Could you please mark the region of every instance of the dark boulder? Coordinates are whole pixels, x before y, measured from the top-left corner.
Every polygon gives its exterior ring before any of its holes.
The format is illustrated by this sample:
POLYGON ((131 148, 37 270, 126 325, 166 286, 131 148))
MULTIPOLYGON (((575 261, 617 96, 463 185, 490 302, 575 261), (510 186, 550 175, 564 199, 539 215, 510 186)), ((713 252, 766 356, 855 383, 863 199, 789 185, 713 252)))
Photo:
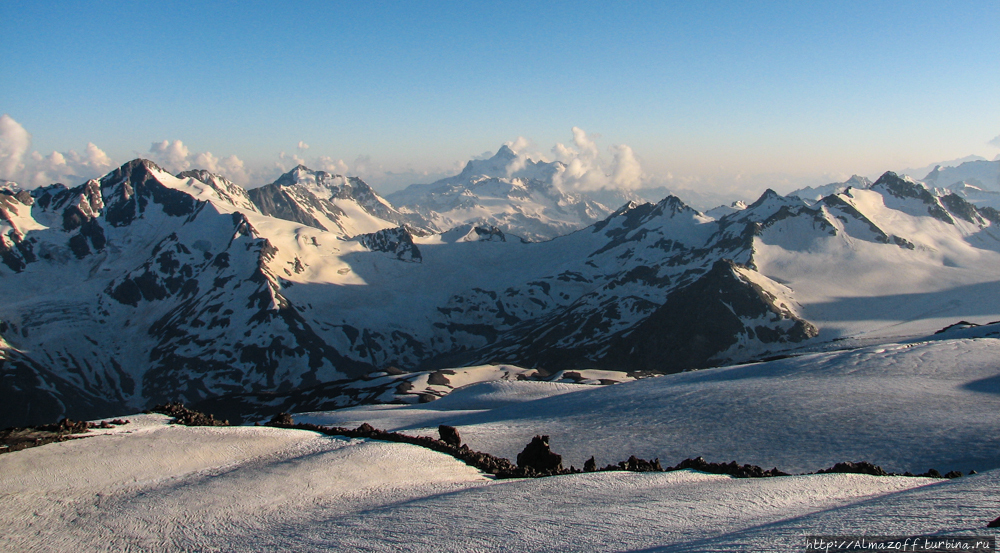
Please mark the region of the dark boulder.
POLYGON ((989 528, 1000 528, 1000 517, 997 517, 999 518, 995 519, 986 526, 989 528))
POLYGON ((597 469, 595 458, 593 456, 586 461, 585 461, 583 470, 586 472, 595 472, 597 469))
POLYGON ((291 415, 285 412, 281 412, 273 416, 268 425, 293 425, 294 421, 291 415))
POLYGON ((460 447, 462 442, 459 433, 455 427, 444 425, 439 425, 438 432, 439 432, 440 440, 445 443, 456 447, 460 447))
POLYGON ((556 454, 550 450, 549 440, 549 436, 540 436, 536 435, 526 446, 522 452, 517 455, 517 464, 519 468, 530 468, 541 473, 558 472, 562 470, 562 460, 561 455, 556 454))

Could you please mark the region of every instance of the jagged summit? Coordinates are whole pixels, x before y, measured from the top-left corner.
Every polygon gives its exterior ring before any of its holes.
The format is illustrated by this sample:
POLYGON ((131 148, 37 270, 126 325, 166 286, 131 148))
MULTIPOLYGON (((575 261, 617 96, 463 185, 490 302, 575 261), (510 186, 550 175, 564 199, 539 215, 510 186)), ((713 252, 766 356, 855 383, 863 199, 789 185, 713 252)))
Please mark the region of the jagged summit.
POLYGON ((339 233, 346 237, 377 232, 381 230, 406 225, 421 232, 429 225, 419 215, 401 213, 371 188, 365 181, 358 177, 348 177, 310 169, 302 165, 298 165, 269 184, 249 191, 249 197, 260 211, 266 215, 299 223, 320 229, 339 233))
POLYGON ((529 158, 520 158, 507 144, 501 146, 495 155, 485 160, 469 160, 460 174, 437 182, 446 182, 454 184, 463 183, 481 178, 516 178, 528 181, 535 180, 550 182, 554 176, 566 167, 560 162, 546 162, 533 160, 529 158))
POLYGON ((466 224, 496 226, 506 233, 523 237, 532 241, 543 241, 572 232, 602 219, 611 213, 612 209, 582 193, 568 193, 556 187, 553 178, 566 168, 561 162, 542 162, 520 156, 505 144, 488 160, 469 160, 460 174, 428 184, 414 185, 388 195, 387 199, 405 212, 418 214, 431 223, 434 229, 441 232, 466 224))
POLYGON ((813 204, 830 195, 841 193, 850 188, 861 189, 866 189, 870 187, 872 183, 868 178, 857 175, 852 175, 847 181, 832 183, 815 187, 805 187, 786 194, 789 197, 793 196, 798 197, 810 204, 813 204))
MULTIPOLYGON (((434 224, 452 221, 445 233, 422 233, 391 218, 419 215, 393 208, 360 179, 297 167, 272 183, 248 193, 217 175, 199 170, 172 175, 145 160, 134 160, 97 179, 74 187, 52 186, 16 194, 0 193, 0 272, 8 302, 0 302, 0 362, 7 377, 0 379, 0 394, 28 398, 42 421, 62 416, 95 418, 169 399, 196 401, 228 395, 313 390, 340 378, 345 381, 392 367, 426 370, 504 361, 551 371, 613 368, 630 359, 629 371, 661 373, 783 354, 806 343, 883 332, 895 335, 944 327, 942 320, 1000 320, 994 281, 1000 269, 1000 214, 887 172, 872 187, 852 187, 813 203, 768 191, 750 205, 716 218, 701 214, 670 194, 654 204, 630 201, 613 211, 577 195, 555 195, 546 182, 515 177, 481 177, 469 182, 440 182, 429 197, 441 207, 434 224), (537 237, 561 225, 565 232, 544 241, 537 237), (512 228, 537 231, 526 244, 512 228)), ((335 407, 356 397, 315 397, 313 404, 335 407)), ((27 423, 25 414, 0 409, 5 424, 27 423)))

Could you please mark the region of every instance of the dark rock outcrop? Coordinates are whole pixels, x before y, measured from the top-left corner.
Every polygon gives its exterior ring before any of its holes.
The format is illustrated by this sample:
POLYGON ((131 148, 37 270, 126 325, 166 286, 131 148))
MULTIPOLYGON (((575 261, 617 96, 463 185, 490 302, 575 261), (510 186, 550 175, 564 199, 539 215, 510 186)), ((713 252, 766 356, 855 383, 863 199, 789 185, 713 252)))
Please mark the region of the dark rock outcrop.
POLYGON ((74 421, 65 417, 59 423, 30 427, 19 428, 15 427, 0 430, 0 454, 8 453, 42 445, 86 437, 84 435, 88 430, 96 428, 106 429, 122 425, 129 424, 128 420, 115 419, 98 423, 83 421, 74 421))
POLYGON ((864 461, 859 462, 843 462, 837 463, 832 467, 828 469, 823 469, 816 472, 816 474, 845 473, 864 474, 878 476, 887 476, 889 474, 879 466, 864 461))
POLYGON ((170 424, 178 424, 188 426, 229 426, 229 421, 224 421, 216 420, 212 414, 207 414, 192 410, 179 403, 168 403, 155 406, 147 412, 152 413, 158 413, 174 417, 170 424))
POLYGON ((384 229, 374 233, 362 234, 357 237, 360 243, 371 251, 380 251, 392 254, 401 261, 416 262, 422 262, 422 255, 413 241, 413 237, 408 228, 402 227, 384 229))
POLYGON ((692 459, 687 459, 676 465, 665 470, 669 471, 689 469, 714 474, 723 474, 739 478, 754 478, 784 476, 789 476, 789 474, 774 468, 765 470, 758 466, 749 464, 739 465, 734 461, 727 464, 708 462, 703 457, 699 457, 692 459))
POLYGON ((550 451, 549 436, 544 436, 536 435, 517 456, 517 464, 519 468, 530 468, 540 473, 550 473, 562 471, 562 456, 550 451))
POLYGON ((460 447, 462 443, 458 430, 455 427, 446 425, 439 425, 438 429, 440 438, 441 441, 455 447, 460 447))
POLYGON ((606 367, 625 371, 637 367, 668 373, 716 365, 716 355, 737 343, 741 335, 756 336, 764 343, 800 342, 817 335, 818 331, 813 325, 778 306, 775 299, 757 286, 740 278, 732 261, 723 260, 715 263, 709 271, 693 283, 670 294, 665 303, 610 349, 606 357, 606 367), (770 320, 766 325, 747 326, 744 320, 770 320))

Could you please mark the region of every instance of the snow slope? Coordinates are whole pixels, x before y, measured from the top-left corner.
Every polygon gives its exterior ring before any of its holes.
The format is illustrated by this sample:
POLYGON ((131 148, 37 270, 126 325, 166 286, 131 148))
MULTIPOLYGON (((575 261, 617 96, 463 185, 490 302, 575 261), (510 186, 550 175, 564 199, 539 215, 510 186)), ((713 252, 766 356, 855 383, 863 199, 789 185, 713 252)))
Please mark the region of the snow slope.
MULTIPOLYGON (((702 456, 711 461, 748 463, 795 472, 812 472, 846 460, 868 460, 890 471, 922 473, 929 469, 969 471, 1000 468, 1000 372, 995 361, 1000 352, 1000 339, 993 337, 938 340, 875 346, 848 351, 811 354, 762 363, 710 369, 657 377, 534 400, 527 390, 506 390, 509 397, 524 392, 526 401, 472 412, 462 395, 480 396, 480 385, 458 390, 444 400, 417 406, 363 407, 306 415, 303 421, 352 427, 367 422, 379 428, 428 433, 439 424, 455 425, 471 448, 513 459, 534 434, 549 434, 553 450, 563 455, 565 463, 580 467, 592 454, 600 466, 620 460, 624 453, 674 464, 688 457, 702 456)), ((543 384, 524 382, 525 388, 543 384)))
MULTIPOLYGON (((553 448, 571 462, 583 451, 596 453, 601 463, 637 453, 672 461, 676 452, 749 462, 766 459, 785 469, 828 467, 828 459, 866 458, 890 467, 906 465, 994 469, 955 480, 836 474, 744 479, 686 471, 667 473, 606 472, 524 480, 493 480, 448 456, 410 445, 328 437, 309 432, 261 427, 175 427, 163 415, 132 415, 130 424, 91 432, 91 437, 0 455, 0 548, 8 550, 277 551, 363 550, 368 551, 788 551, 803 547, 804 536, 813 534, 912 535, 993 535, 984 526, 999 514, 995 494, 1000 482, 997 422, 998 393, 995 338, 947 338, 948 332, 935 341, 876 347, 645 379, 609 387, 514 381, 472 384, 433 404, 345 410, 296 418, 336 422, 361 418, 382 427, 408 419, 409 426, 452 420, 471 447, 503 452, 537 432, 551 435, 553 448)), ((950 334, 987 336, 997 331, 986 327, 956 329, 950 334)))
POLYGON ((798 197, 806 201, 811 205, 817 202, 823 198, 832 194, 838 194, 843 192, 849 188, 858 188, 862 189, 867 188, 873 183, 865 177, 854 175, 845 182, 835 183, 831 183, 814 187, 805 187, 788 193, 786 196, 793 196, 798 197))
POLYGON ((979 323, 1000 320, 1000 297, 994 291, 1000 264, 1000 212, 975 207, 956 195, 939 196, 917 182, 887 173, 868 189, 851 188, 812 204, 769 191, 744 208, 713 220, 670 195, 655 204, 630 202, 593 225, 545 242, 525 243, 494 226, 464 224, 439 234, 425 234, 409 225, 393 226, 391 207, 360 180, 297 168, 272 185, 271 195, 244 190, 209 173, 194 171, 174 177, 148 161, 134 160, 102 178, 71 189, 56 185, 28 193, 0 192, 0 275, 7 293, 0 305, 0 363, 8 377, 0 381, 0 390, 26 398, 21 405, 0 406, 2 425, 44 423, 64 415, 88 419, 177 399, 191 403, 220 397, 319 392, 335 380, 343 383, 392 368, 415 372, 503 363, 552 373, 597 369, 639 374, 675 372, 824 347, 833 340, 924 334, 962 319, 979 323), (313 224, 323 215, 332 228, 313 224))

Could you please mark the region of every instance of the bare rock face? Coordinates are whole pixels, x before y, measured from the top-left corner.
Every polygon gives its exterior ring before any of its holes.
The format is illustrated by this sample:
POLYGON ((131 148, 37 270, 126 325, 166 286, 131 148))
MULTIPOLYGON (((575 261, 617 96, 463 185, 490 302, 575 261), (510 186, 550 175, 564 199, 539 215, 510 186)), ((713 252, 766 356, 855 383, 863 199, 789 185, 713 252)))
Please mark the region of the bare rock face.
POLYGON ((459 433, 455 427, 440 424, 438 429, 440 438, 441 441, 456 448, 461 446, 461 439, 459 433))
POLYGON ((994 520, 987 525, 988 528, 1000 528, 1000 517, 998 517, 998 518, 994 520))
POLYGON ((549 436, 540 436, 536 435, 532 440, 517 457, 517 464, 519 468, 530 468, 541 473, 554 472, 562 471, 562 456, 550 451, 549 436))

